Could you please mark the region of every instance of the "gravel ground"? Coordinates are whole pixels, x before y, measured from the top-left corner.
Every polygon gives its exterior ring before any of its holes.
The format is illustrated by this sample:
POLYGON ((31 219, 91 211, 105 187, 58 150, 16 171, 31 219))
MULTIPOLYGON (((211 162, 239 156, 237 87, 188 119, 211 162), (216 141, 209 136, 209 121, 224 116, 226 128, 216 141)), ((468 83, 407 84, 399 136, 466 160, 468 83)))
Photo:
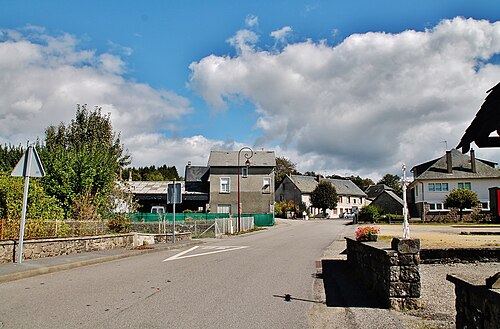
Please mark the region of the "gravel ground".
MULTIPOLYGON (((486 278, 500 271, 500 263, 478 263, 430 264, 420 264, 420 270, 422 286, 421 293, 422 309, 403 312, 388 310, 357 307, 328 307, 323 304, 315 304, 311 310, 310 322, 312 328, 357 328, 361 325, 365 328, 407 328, 412 329, 455 328, 455 297, 454 284, 446 280, 446 274, 454 274, 463 278, 479 279, 484 282, 486 278)), ((339 252, 345 249, 345 241, 339 240, 334 242, 324 251, 323 259, 331 259, 346 260, 346 255, 339 252)), ((470 244, 459 240, 462 243, 457 243, 457 233, 444 236, 438 232, 432 232, 428 234, 434 236, 440 235, 439 243, 453 241, 458 245, 462 247, 470 244)), ((325 300, 325 294, 322 280, 317 279, 314 284, 314 295, 316 300, 325 300)), ((417 232, 423 235, 419 238, 428 238, 427 232, 417 232)), ((432 247, 440 247, 432 243, 427 243, 432 247)), ((484 240, 476 245, 484 245, 484 240)), ((498 245, 498 236, 495 236, 496 241, 498 245)))
POLYGON ((467 278, 480 278, 482 282, 488 277, 500 271, 500 263, 490 262, 492 263, 466 263, 444 264, 421 264, 420 269, 422 286, 421 297, 423 308, 418 310, 408 311, 402 315, 408 328, 455 328, 455 318, 456 314, 455 307, 455 297, 454 284, 446 280, 446 274, 455 274, 460 277, 467 278))

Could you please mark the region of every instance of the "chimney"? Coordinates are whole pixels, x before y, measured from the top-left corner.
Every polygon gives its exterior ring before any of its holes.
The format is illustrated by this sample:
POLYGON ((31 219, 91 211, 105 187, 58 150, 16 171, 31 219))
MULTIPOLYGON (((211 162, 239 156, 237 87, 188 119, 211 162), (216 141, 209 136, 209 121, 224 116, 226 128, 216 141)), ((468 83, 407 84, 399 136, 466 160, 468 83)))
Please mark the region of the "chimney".
POLYGON ((317 175, 317 182, 320 183, 322 179, 322 176, 321 175, 317 175))
POLYGON ((474 149, 471 149, 470 151, 470 155, 471 167, 472 173, 476 173, 477 171, 476 166, 476 162, 475 153, 474 149))
POLYGON ((192 163, 190 162, 192 161, 188 161, 187 166, 189 168, 190 168, 192 163))
POLYGON ((451 151, 446 151, 446 159, 447 169, 447 173, 452 173, 452 169, 453 167, 452 162, 452 158, 451 151))

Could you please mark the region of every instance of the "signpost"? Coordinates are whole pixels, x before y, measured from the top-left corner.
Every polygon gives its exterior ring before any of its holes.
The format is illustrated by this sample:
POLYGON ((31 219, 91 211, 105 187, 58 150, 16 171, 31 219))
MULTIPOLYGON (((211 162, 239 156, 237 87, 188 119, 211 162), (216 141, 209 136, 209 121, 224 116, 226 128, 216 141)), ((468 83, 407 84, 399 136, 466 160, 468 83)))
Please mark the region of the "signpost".
POLYGON ((24 235, 24 229, 25 225, 27 204, 29 185, 29 177, 44 177, 45 173, 42 164, 38 155, 35 148, 31 145, 30 145, 12 172, 10 176, 19 177, 24 177, 25 179, 23 198, 22 207, 22 214, 20 226, 18 253, 17 263, 21 264, 22 260, 22 254, 24 235))
POLYGON ((178 204, 182 203, 181 187, 181 183, 175 182, 174 180, 174 183, 169 183, 167 186, 167 203, 169 204, 173 204, 173 243, 175 243, 175 205, 178 204))

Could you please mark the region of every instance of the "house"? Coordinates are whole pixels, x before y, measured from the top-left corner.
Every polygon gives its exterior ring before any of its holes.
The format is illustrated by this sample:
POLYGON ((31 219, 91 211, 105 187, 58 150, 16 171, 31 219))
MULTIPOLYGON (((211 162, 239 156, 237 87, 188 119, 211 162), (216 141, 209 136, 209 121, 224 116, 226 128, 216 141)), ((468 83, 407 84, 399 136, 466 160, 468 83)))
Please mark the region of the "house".
POLYGON ((272 214, 274 211, 274 169, 276 165, 276 160, 274 151, 257 151, 244 150, 240 151, 211 151, 208 162, 209 172, 209 197, 210 209, 212 212, 223 213, 238 214, 238 200, 243 214, 272 214))
POLYGON ((402 214, 403 210, 403 199, 397 195, 394 191, 394 189, 384 184, 374 184, 376 185, 371 185, 364 191, 367 195, 368 202, 372 205, 376 206, 381 209, 383 213, 388 214, 402 214))
POLYGON ((351 213, 354 209, 359 209, 366 205, 366 194, 350 180, 321 178, 321 176, 313 177, 314 176, 287 175, 279 186, 276 191, 276 201, 292 201, 298 204, 303 203, 310 213, 314 215, 320 213, 319 209, 312 207, 310 199, 311 194, 321 180, 329 181, 335 187, 338 198, 337 208, 326 212, 333 218, 339 218, 345 213, 351 213))
POLYGON ((163 206, 167 210, 167 188, 168 184, 173 182, 165 181, 132 181, 130 177, 130 179, 127 183, 129 189, 133 194, 139 205, 138 210, 140 212, 145 212, 149 213, 153 206, 163 206))
POLYGON ((464 154, 455 149, 446 152, 444 156, 418 165, 412 168, 413 178, 413 182, 409 185, 408 204, 411 217, 419 217, 425 220, 426 214, 441 214, 450 211, 444 207, 444 199, 451 190, 455 189, 467 189, 476 193, 481 203, 483 210, 489 210, 489 188, 493 187, 500 186, 500 171, 495 168, 497 163, 485 160, 476 159, 474 150, 470 150, 470 155, 464 154))
POLYGON ((210 168, 207 166, 192 166, 189 161, 185 169, 185 187, 183 197, 183 202, 186 208, 195 211, 200 211, 205 212, 209 207, 209 195, 210 185, 209 181, 210 175, 210 168))
POLYGON ((381 192, 370 204, 375 206, 381 210, 385 214, 394 214, 403 215, 403 199, 398 196, 392 189, 388 189, 381 192))
POLYGON ((387 190, 392 190, 393 192, 393 189, 388 186, 384 184, 375 184, 368 186, 365 190, 366 195, 367 193, 367 199, 373 201, 378 195, 387 190))

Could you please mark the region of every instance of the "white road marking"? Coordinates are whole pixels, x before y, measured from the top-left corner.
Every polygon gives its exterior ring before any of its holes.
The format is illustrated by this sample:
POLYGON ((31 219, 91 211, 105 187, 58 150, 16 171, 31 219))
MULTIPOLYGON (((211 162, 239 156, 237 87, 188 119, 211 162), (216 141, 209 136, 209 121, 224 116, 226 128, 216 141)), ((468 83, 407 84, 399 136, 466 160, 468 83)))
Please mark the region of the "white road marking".
POLYGON ((163 262, 168 261, 179 259, 188 258, 199 256, 201 256, 218 253, 243 249, 248 248, 248 246, 207 246, 201 247, 201 249, 208 250, 214 250, 212 251, 189 255, 185 255, 188 253, 200 247, 198 246, 194 246, 194 247, 179 253, 175 255, 163 260, 163 262))

